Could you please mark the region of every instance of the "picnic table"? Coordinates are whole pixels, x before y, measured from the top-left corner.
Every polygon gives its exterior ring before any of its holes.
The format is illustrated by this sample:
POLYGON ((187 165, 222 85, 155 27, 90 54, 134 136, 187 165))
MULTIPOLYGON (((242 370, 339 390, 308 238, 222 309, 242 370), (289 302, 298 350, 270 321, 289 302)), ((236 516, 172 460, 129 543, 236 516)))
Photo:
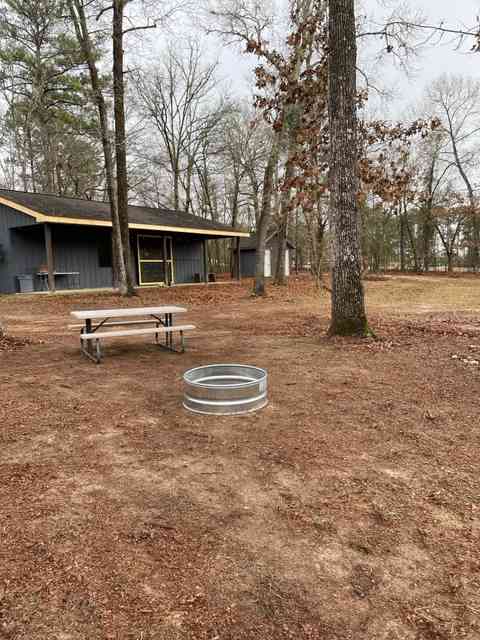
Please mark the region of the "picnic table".
MULTIPOLYGON (((54 271, 53 275, 55 279, 59 278, 63 278, 67 280, 67 285, 70 278, 74 279, 76 284, 80 288, 80 272, 64 272, 54 271)), ((36 275, 39 277, 42 284, 42 290, 48 290, 48 271, 43 270, 39 270, 36 275)))
POLYGON ((186 313, 187 309, 182 306, 165 306, 86 310, 72 311, 71 315, 78 320, 83 320, 83 325, 71 325, 71 328, 80 328, 80 343, 82 353, 98 364, 102 358, 100 343, 104 338, 115 338, 142 335, 154 335, 158 345, 172 351, 181 352, 185 351, 184 332, 194 329, 194 325, 174 325, 174 315, 186 313), (130 325, 136 325, 144 328, 130 329, 123 328, 107 331, 98 331, 103 327, 124 327, 130 325), (179 333, 181 342, 180 349, 175 348, 173 339, 175 333, 179 333), (165 337, 165 343, 161 344, 158 338, 163 333, 165 337))

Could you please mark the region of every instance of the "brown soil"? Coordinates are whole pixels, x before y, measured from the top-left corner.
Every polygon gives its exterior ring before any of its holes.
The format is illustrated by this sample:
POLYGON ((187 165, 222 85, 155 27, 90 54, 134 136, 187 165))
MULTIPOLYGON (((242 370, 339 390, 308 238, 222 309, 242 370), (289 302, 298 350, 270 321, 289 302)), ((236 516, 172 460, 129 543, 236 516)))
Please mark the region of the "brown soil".
POLYGON ((71 309, 125 304, 110 294, 0 298, 0 315, 13 339, 32 338, 32 344, 0 352, 0 539, 0 638, 26 640, 248 640, 316 639, 321 640, 478 640, 480 636, 480 424, 480 279, 399 278, 367 283, 370 321, 381 340, 327 339, 328 293, 316 291, 307 278, 293 279, 288 288, 271 288, 267 300, 251 298, 248 283, 144 291, 128 305, 174 302, 189 306, 188 318, 198 326, 184 355, 164 353, 141 339, 110 344, 101 367, 80 357, 77 338, 67 326, 71 309), (234 360, 268 368, 271 403, 260 413, 237 418, 194 416, 181 409, 181 372, 195 365, 234 360))
POLYGON ((22 348, 31 343, 31 341, 27 339, 20 339, 14 338, 10 336, 2 335, 4 336, 0 336, 0 351, 10 351, 22 348))

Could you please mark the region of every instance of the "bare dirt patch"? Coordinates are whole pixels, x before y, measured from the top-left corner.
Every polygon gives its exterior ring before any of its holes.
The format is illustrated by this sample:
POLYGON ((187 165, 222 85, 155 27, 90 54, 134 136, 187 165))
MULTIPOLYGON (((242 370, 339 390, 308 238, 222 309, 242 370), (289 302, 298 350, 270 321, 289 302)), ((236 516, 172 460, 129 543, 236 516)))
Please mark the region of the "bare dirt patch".
POLYGON ((67 328, 70 309, 119 305, 112 295, 0 297, 0 317, 6 321, 10 336, 35 338, 28 347, 0 352, 0 509, 2 513, 0 579, 0 638, 18 639, 267 640, 294 638, 326 640, 475 640, 480 637, 480 490, 478 453, 480 442, 480 369, 452 356, 475 358, 480 348, 480 280, 473 278, 391 278, 367 283, 369 315, 380 340, 327 339, 328 297, 305 278, 292 279, 289 288, 271 288, 267 300, 252 299, 249 284, 142 291, 129 305, 174 302, 188 306, 197 329, 184 356, 165 353, 142 341, 111 343, 103 365, 97 367, 79 356, 78 337, 67 328), (194 416, 181 410, 181 373, 191 366, 234 359, 268 368, 271 404, 262 412, 234 419, 194 416))

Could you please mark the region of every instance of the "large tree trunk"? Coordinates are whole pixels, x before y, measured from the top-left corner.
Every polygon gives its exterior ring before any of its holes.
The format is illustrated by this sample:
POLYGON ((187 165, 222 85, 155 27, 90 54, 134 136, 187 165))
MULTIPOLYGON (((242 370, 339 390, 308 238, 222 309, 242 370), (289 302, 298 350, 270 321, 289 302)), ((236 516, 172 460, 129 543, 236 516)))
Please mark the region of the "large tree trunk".
POLYGON ((130 238, 128 222, 128 189, 125 116, 124 95, 124 62, 123 39, 123 17, 125 0, 113 0, 113 78, 114 100, 115 142, 116 169, 117 181, 117 208, 126 272, 126 288, 125 295, 134 295, 134 287, 131 260, 130 238))
POLYGON ((287 245, 288 223, 288 215, 287 218, 282 216, 277 234, 277 240, 278 240, 276 248, 277 253, 275 274, 274 283, 277 285, 285 286, 287 284, 286 267, 285 259, 286 255, 287 245))
POLYGON ((36 193, 37 189, 36 184, 36 176, 34 160, 32 133, 31 128, 29 123, 27 129, 27 134, 29 155, 30 165, 31 181, 31 185, 33 193, 36 193))
MULTIPOLYGON (((275 285, 286 285, 287 280, 285 270, 285 256, 287 245, 288 224, 290 211, 291 193, 292 190, 290 186, 284 187, 280 196, 280 209, 279 222, 277 232, 277 246, 276 267, 274 279, 275 285)), ((288 131, 289 139, 287 158, 284 177, 284 185, 289 185, 295 173, 295 168, 292 159, 295 149, 295 131, 288 131)))
POLYGON ((274 176, 276 167, 278 162, 279 148, 278 134, 276 134, 273 141, 272 146, 264 174, 261 213, 257 223, 256 244, 256 264, 254 290, 256 296, 261 296, 265 295, 265 248, 267 236, 271 218, 271 202, 274 185, 274 176))
POLYGON ((416 272, 420 272, 420 267, 418 257, 417 244, 409 221, 407 207, 405 201, 403 207, 403 215, 405 226, 407 233, 414 262, 414 269, 416 272))
MULTIPOLYGON (((285 257, 287 246, 288 223, 289 219, 291 195, 291 188, 289 187, 281 191, 280 208, 280 218, 277 233, 277 251, 276 268, 274 281, 276 285, 286 285, 287 279, 285 269, 285 257)), ((295 170, 292 158, 295 148, 295 143, 293 139, 293 132, 291 132, 288 153, 287 161, 284 178, 284 183, 288 185, 295 174, 295 170)))
POLYGON ((304 211, 304 215, 306 223, 310 260, 310 269, 315 278, 318 286, 320 284, 322 277, 323 244, 324 240, 326 225, 326 221, 322 215, 321 204, 319 200, 316 207, 316 212, 310 211, 311 212, 304 211))
POLYGON ((405 256, 405 222, 404 217, 401 211, 400 207, 398 212, 399 216, 400 238, 400 270, 402 273, 405 272, 405 263, 406 265, 405 256))
POLYGON ((51 133, 48 129, 48 125, 44 117, 43 113, 40 113, 38 117, 38 122, 40 130, 40 135, 42 143, 44 157, 43 178, 44 178, 43 187, 46 192, 50 194, 56 194, 55 175, 55 163, 53 150, 53 146, 51 138, 51 133))
POLYGON ((471 198, 472 214, 472 222, 473 240, 472 244, 473 266, 475 272, 479 271, 480 261, 480 222, 479 217, 474 200, 471 198))
POLYGON ((178 157, 176 157, 174 163, 173 179, 174 183, 173 196, 174 196, 173 205, 174 210, 177 211, 180 209, 180 173, 179 162, 178 157))
POLYGON ((453 267, 454 266, 453 261, 453 254, 452 252, 447 250, 446 252, 447 262, 447 270, 449 274, 452 274, 454 270, 453 267))
POLYGON ((472 183, 466 173, 458 149, 452 122, 449 114, 447 113, 451 141, 456 165, 466 187, 470 203, 472 220, 472 265, 475 272, 479 271, 480 263, 480 222, 475 201, 475 195, 472 183))
POLYGON ((432 264, 432 255, 433 233, 433 226, 429 207, 428 209, 423 212, 424 219, 422 225, 422 242, 423 264, 423 271, 427 273, 429 271, 432 264))
POLYGON ((117 210, 116 201, 114 170, 112 148, 109 133, 107 107, 102 90, 96 62, 94 48, 90 36, 84 9, 83 0, 70 0, 69 6, 71 18, 75 28, 77 38, 89 70, 93 96, 98 111, 100 132, 104 158, 107 196, 109 200, 112 224, 112 248, 113 284, 124 296, 127 292, 127 273, 120 230, 120 223, 117 210))
POLYGON ((356 30, 354 0, 329 0, 329 114, 330 136, 330 170, 329 175, 331 228, 333 232, 332 313, 329 335, 367 335, 369 331, 365 309, 364 294, 361 276, 362 268, 360 245, 358 196, 358 156, 356 98, 356 30))

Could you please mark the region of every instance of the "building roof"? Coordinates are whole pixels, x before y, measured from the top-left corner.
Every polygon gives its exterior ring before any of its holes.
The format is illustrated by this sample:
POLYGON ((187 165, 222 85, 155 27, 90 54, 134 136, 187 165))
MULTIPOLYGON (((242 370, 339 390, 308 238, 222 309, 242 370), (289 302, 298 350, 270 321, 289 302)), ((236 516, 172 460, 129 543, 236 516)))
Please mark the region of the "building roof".
MULTIPOLYGON (((240 250, 245 251, 256 250, 257 241, 256 234, 251 234, 250 237, 242 238, 240 241, 240 250)), ((266 244, 268 245, 271 241, 277 234, 277 230, 267 236, 266 244)), ((295 245, 287 238, 287 247, 294 250, 295 245)))
MULTIPOLYGON (((90 226, 111 226, 110 203, 97 201, 43 194, 0 189, 0 203, 31 216, 38 222, 48 222, 56 224, 78 224, 90 226)), ((155 208, 133 205, 129 205, 129 227, 133 229, 146 229, 162 231, 175 231, 181 233, 193 233, 197 234, 230 237, 240 236, 248 239, 249 233, 220 223, 216 223, 190 214, 165 208, 155 208)))

